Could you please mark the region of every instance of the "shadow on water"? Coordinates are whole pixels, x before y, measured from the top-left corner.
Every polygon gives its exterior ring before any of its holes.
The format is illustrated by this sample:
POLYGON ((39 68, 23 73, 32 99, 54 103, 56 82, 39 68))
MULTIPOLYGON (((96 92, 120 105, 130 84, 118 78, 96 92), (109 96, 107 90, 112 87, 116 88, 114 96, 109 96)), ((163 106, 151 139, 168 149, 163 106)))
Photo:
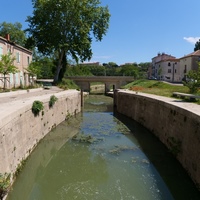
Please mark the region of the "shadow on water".
POLYGON ((181 165, 172 154, 160 140, 144 127, 135 121, 125 116, 115 112, 115 117, 119 120, 130 129, 132 133, 137 140, 142 150, 146 155, 150 161, 155 167, 161 176, 171 192, 175 199, 182 200, 196 200, 200 199, 200 193, 191 179, 181 165))
MULTIPOLYGON (((187 173, 181 165, 167 148, 161 141, 148 130, 135 121, 127 117, 116 112, 114 112, 114 116, 126 126, 131 132, 139 144, 141 149, 155 167, 167 185, 174 198, 174 199, 183 200, 185 199, 190 200, 200 200, 200 193, 191 179, 187 173)), ((102 95, 90 95, 86 103, 85 111, 90 111, 90 107, 92 110, 108 112, 113 112, 113 103, 110 102, 109 97, 102 95), (105 106, 96 106, 101 104, 105 106), (96 102, 93 104, 92 102, 96 102)), ((132 140, 133 136, 128 139, 132 140)))

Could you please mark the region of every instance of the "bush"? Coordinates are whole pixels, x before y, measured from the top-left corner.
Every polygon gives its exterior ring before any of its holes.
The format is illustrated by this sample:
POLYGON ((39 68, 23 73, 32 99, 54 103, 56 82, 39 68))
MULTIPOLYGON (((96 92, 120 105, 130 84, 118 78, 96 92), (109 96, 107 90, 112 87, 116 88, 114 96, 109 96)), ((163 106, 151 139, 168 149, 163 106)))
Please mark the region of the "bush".
POLYGON ((49 106, 50 108, 53 107, 53 106, 58 99, 55 95, 53 95, 50 97, 49 106))
POLYGON ((185 86, 189 88, 190 92, 190 93, 194 94, 197 93, 200 87, 200 63, 198 63, 199 64, 198 69, 199 70, 194 71, 196 70, 190 70, 187 75, 187 77, 188 81, 184 81, 183 83, 185 86))
POLYGON ((58 86, 59 87, 66 90, 69 89, 80 89, 79 86, 76 85, 73 80, 63 78, 62 80, 63 81, 59 83, 58 86))
POLYGON ((4 195, 5 196, 8 191, 10 184, 10 174, 6 173, 2 174, 0 172, 0 199, 3 199, 4 195))
POLYGON ((40 111, 44 109, 43 102, 37 100, 33 102, 32 108, 32 112, 33 112, 35 116, 39 114, 40 111))

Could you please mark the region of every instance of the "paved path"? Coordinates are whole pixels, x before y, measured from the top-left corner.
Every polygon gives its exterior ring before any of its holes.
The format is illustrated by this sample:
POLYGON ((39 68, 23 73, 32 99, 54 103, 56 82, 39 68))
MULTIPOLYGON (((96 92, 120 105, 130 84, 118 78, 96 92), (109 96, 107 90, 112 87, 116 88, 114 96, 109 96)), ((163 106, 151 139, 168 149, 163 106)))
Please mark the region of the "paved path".
POLYGON ((47 90, 47 89, 40 88, 34 89, 30 89, 28 93, 27 90, 20 90, 11 92, 1 93, 0 94, 0 107, 1 107, 3 103, 10 103, 19 100, 26 100, 27 98, 41 96, 41 95, 52 94, 63 91, 63 90, 57 87, 52 87, 52 88, 47 90))
POLYGON ((0 127, 4 122, 8 120, 8 119, 11 114, 13 115, 17 114, 15 112, 20 109, 29 105, 35 100, 42 100, 46 98, 48 98, 52 95, 58 93, 56 94, 63 92, 63 90, 58 88, 59 87, 53 87, 50 89, 46 90, 42 88, 32 89, 27 92, 27 90, 20 90, 12 92, 0 93, 0 127))

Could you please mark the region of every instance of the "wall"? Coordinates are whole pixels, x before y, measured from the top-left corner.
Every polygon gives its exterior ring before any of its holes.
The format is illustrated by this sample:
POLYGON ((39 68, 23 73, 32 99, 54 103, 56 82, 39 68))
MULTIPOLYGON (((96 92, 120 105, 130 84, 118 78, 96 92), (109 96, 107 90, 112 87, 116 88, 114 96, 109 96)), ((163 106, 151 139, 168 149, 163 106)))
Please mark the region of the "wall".
POLYGON ((42 96, 38 99, 44 103, 44 113, 40 112, 39 116, 34 116, 31 109, 33 101, 37 99, 33 98, 29 100, 29 104, 24 106, 20 104, 17 109, 7 116, 1 121, 0 132, 0 172, 2 173, 6 172, 11 173, 15 172, 17 166, 22 160, 26 158, 41 139, 52 129, 68 117, 77 113, 81 111, 81 95, 79 91, 73 90, 56 93, 55 95, 58 99, 52 108, 49 108, 49 102, 51 94, 42 96))
POLYGON ((177 158, 196 184, 199 189, 200 187, 200 147, 200 115, 199 115, 177 106, 175 106, 175 102, 171 103, 157 99, 155 95, 150 95, 154 97, 145 96, 145 94, 141 95, 134 92, 122 91, 119 90, 115 92, 114 99, 114 103, 118 112, 127 116, 133 119, 141 124, 147 128, 161 140, 172 152, 177 158))

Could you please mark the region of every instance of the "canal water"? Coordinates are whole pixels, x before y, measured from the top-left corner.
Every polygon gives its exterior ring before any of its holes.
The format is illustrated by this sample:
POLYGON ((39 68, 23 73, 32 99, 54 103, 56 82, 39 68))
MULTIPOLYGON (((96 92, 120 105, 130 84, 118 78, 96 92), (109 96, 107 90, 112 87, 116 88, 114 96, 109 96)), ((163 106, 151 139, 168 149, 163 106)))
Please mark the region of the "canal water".
POLYGON ((62 123, 48 134, 38 145, 27 160, 22 172, 18 176, 6 200, 132 200, 170 200, 174 199, 181 200, 195 200, 200 199, 200 194, 188 176, 180 165, 166 148, 147 130, 135 122, 125 117, 118 114, 113 115, 112 108, 112 98, 101 95, 90 95, 85 101, 83 112, 62 123))

